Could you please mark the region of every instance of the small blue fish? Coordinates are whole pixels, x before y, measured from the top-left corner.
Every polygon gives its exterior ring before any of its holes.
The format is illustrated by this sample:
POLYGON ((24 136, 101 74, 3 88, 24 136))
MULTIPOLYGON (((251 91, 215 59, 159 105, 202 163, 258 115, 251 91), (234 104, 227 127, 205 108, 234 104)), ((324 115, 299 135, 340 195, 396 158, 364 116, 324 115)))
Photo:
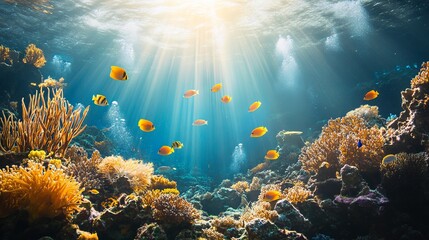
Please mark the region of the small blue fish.
POLYGON ((359 139, 357 143, 357 147, 360 148, 363 146, 362 141, 359 139))

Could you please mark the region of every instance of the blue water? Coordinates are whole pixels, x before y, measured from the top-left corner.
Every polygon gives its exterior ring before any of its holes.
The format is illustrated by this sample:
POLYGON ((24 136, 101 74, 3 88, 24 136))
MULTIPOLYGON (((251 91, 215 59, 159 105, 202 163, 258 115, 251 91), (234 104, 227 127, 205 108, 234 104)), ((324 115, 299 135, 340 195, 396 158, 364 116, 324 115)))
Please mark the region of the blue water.
POLYGON ((230 165, 240 161, 240 172, 262 162, 266 151, 276 147, 275 135, 281 130, 300 130, 309 135, 321 127, 321 122, 344 115, 348 111, 367 103, 362 100, 364 94, 371 89, 378 89, 380 96, 368 104, 379 106, 381 116, 400 113, 400 91, 408 86, 410 78, 416 74, 421 63, 428 60, 429 4, 425 1, 306 1, 302 0, 288 1, 173 1, 114 1, 79 0, 54 2, 44 1, 22 1, 15 3, 0 2, 0 44, 22 51, 31 42, 43 50, 48 63, 40 70, 44 77, 64 77, 67 84, 65 94, 71 103, 92 106, 85 123, 102 129, 111 127, 111 135, 121 154, 131 158, 138 158, 160 165, 178 167, 196 175, 205 174, 221 179, 238 170, 230 165), (129 81, 116 81, 109 78, 110 65, 122 66, 127 70, 129 81), (156 153, 162 145, 169 145, 178 139, 185 146, 170 156, 161 156, 156 153), (141 117, 155 123, 156 130, 150 133, 142 132, 136 124, 141 117), (104 94, 111 104, 106 107, 95 106, 90 99, 95 94, 104 94), (265 125, 269 131, 262 138, 250 138, 251 129, 265 125), (184 91, 196 88, 201 94, 189 99, 182 98, 184 91), (258 100, 262 102, 261 108, 252 114, 247 111, 250 104, 258 100), (192 127, 192 122, 199 118, 207 120, 208 126, 192 127), (237 159, 234 154, 239 142, 246 157, 237 159), (209 91, 215 83, 223 83, 221 92, 213 93, 209 91), (232 101, 227 105, 219 100, 224 94, 232 96, 232 101))

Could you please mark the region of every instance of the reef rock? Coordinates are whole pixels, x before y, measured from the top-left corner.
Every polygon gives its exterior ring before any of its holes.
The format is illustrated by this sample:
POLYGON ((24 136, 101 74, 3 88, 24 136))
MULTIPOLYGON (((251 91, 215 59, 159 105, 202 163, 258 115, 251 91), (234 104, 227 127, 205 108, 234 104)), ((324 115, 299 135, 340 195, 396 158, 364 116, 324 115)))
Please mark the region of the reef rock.
POLYGON ((240 205, 241 201, 241 196, 236 190, 229 188, 222 187, 218 189, 212 194, 206 194, 207 197, 202 199, 201 202, 204 211, 206 211, 210 214, 214 214, 216 215, 223 211, 224 211, 229 207, 236 208, 240 205))
POLYGON ((342 167, 340 172, 342 180, 341 194, 342 196, 353 197, 364 194, 369 192, 369 188, 367 183, 366 183, 362 177, 359 172, 359 169, 353 166, 347 164, 342 167))
POLYGON ((419 73, 415 78, 411 80, 411 87, 401 92, 402 100, 402 108, 403 110, 398 117, 387 124, 387 130, 385 134, 386 143, 383 150, 387 153, 397 153, 402 152, 415 153, 424 151, 429 142, 429 62, 424 62, 419 73))
POLYGON ((304 232, 304 233, 308 232, 311 227, 311 224, 308 219, 305 218, 298 209, 287 200, 285 199, 284 199, 277 202, 274 208, 278 213, 279 215, 278 219, 275 222, 276 225, 280 227, 298 231, 300 232, 304 232))
POLYGON ((308 239, 302 234, 294 231, 289 231, 280 229, 274 224, 267 220, 257 218, 248 223, 245 227, 248 235, 248 240, 280 240, 278 239, 287 240, 304 240, 308 239))
POLYGON ((167 235, 161 226, 160 226, 156 223, 153 223, 149 224, 145 224, 137 230, 137 234, 134 240, 168 240, 167 235))

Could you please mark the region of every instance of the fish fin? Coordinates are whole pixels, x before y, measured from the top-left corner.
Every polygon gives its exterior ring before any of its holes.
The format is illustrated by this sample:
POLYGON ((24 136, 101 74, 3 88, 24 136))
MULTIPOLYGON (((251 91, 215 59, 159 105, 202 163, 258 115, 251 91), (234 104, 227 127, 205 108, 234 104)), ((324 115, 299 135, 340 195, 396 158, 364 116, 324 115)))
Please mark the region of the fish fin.
POLYGON ((198 95, 199 94, 199 90, 196 90, 196 94, 198 95))

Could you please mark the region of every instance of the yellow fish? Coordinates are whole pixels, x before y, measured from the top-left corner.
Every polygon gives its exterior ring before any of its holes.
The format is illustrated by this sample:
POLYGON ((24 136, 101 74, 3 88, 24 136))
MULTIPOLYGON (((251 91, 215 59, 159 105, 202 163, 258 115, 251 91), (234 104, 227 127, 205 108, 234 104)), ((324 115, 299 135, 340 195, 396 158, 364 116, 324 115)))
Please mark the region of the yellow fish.
POLYGON ((249 108, 248 111, 249 112, 253 112, 257 110, 261 105, 261 102, 259 101, 255 101, 257 102, 252 103, 249 108))
POLYGON ((190 98, 194 96, 199 94, 199 91, 197 90, 189 90, 185 92, 183 97, 186 98, 190 98))
POLYGON ((211 89, 212 92, 218 92, 222 87, 222 83, 217 83, 219 84, 215 84, 211 89))
POLYGON ((258 128, 253 129, 253 131, 252 131, 250 136, 253 137, 260 137, 264 135, 265 135, 266 132, 268 132, 267 128, 262 126, 260 127, 256 127, 258 128))
POLYGON ((144 119, 140 119, 138 123, 139 128, 143 131, 146 132, 150 132, 154 130, 155 130, 155 126, 154 125, 151 121, 144 119))
POLYGON ((275 150, 271 150, 267 151, 267 152, 265 156, 265 159, 270 160, 277 160, 279 157, 279 152, 275 150))
POLYGON ((226 95, 222 97, 221 100, 223 103, 229 103, 232 99, 233 98, 227 95, 226 95))
POLYGON ((278 191, 274 190, 269 190, 271 191, 267 191, 263 196, 263 201, 270 202, 274 201, 279 200, 282 194, 278 191))
POLYGON ((97 94, 98 95, 93 95, 92 100, 94 103, 95 104, 99 106, 107 106, 108 104, 107 98, 103 95, 97 94))
POLYGON ((367 92, 364 97, 363 99, 366 100, 372 100, 378 97, 379 93, 377 91, 373 90, 372 90, 368 92, 367 92))
POLYGON ((158 150, 158 154, 164 156, 169 155, 173 153, 174 153, 174 149, 172 147, 168 146, 163 146, 158 150))
POLYGON ((126 71, 122 68, 117 66, 111 66, 111 68, 110 77, 115 80, 127 80, 128 78, 126 71))
POLYGON ((99 194, 99 191, 95 189, 92 189, 88 191, 90 192, 90 193, 95 195, 99 194))
POLYGON ((179 141, 175 141, 172 143, 172 147, 175 149, 180 149, 184 146, 183 143, 182 143, 179 141))

